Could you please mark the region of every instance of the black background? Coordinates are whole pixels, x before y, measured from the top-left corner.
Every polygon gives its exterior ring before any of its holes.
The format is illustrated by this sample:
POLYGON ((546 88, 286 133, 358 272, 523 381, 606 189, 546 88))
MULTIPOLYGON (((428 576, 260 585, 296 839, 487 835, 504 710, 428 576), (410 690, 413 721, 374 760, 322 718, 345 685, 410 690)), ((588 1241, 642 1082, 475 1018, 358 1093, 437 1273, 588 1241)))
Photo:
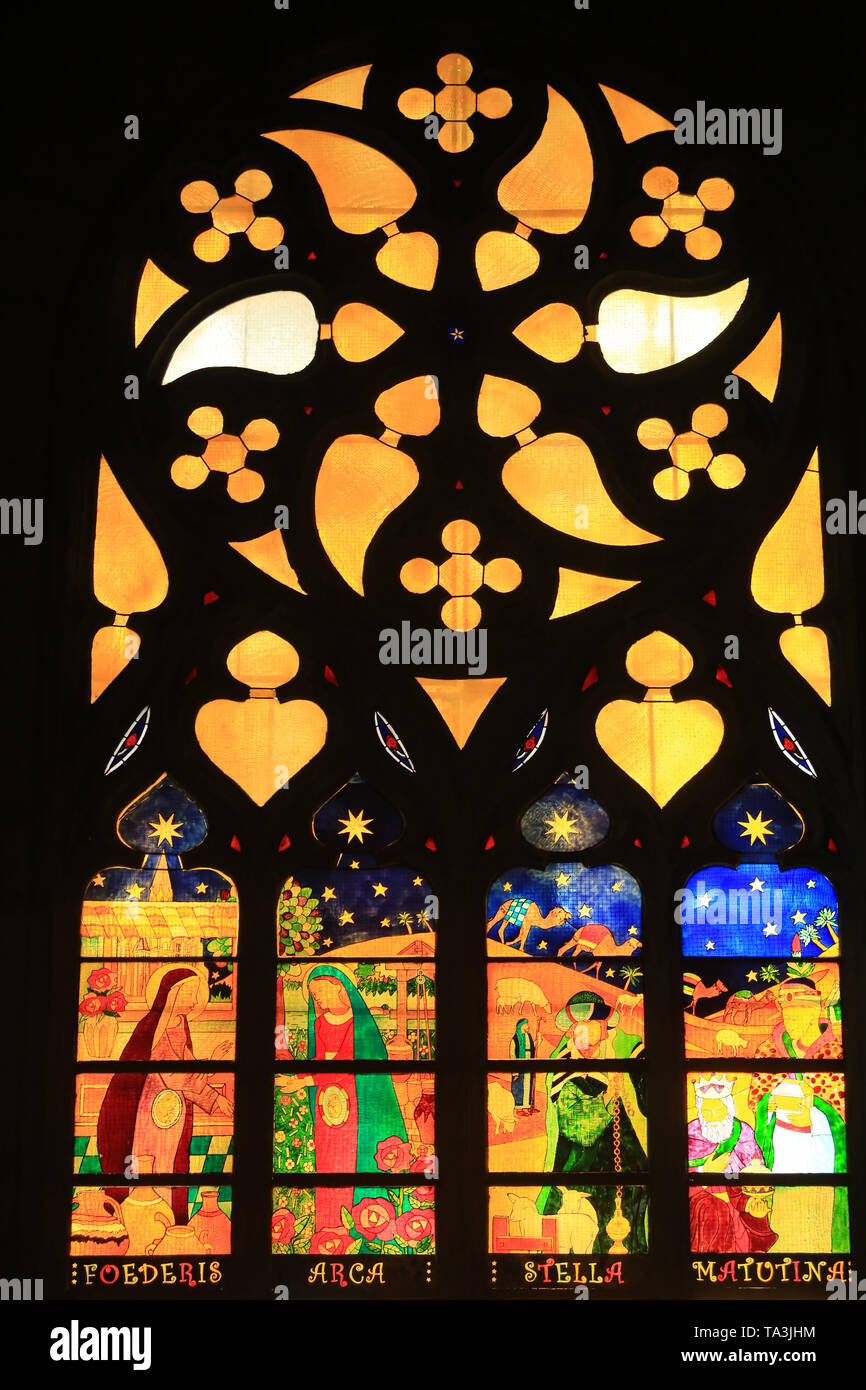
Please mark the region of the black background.
MULTIPOLYGON (((8 293, 3 494, 45 497, 45 540, 38 548, 0 537, 5 601, 4 879, 6 1061, 3 1129, 5 1273, 45 1278, 48 1297, 62 1298, 71 1147, 77 917, 82 887, 97 869, 126 859, 112 832, 116 811, 166 769, 199 799, 210 820, 209 838, 193 860, 232 874, 242 902, 239 1033, 247 1050, 235 1139, 247 1157, 235 1176, 234 1297, 268 1300, 272 1279, 257 1251, 269 1210, 271 928, 273 895, 293 867, 328 862, 308 832, 311 812, 357 769, 401 806, 408 828, 389 860, 417 865, 440 894, 438 1144, 442 1166, 438 1298, 485 1299, 483 898, 490 879, 512 864, 541 862, 518 837, 519 813, 566 767, 589 764, 592 791, 613 815, 610 838, 585 861, 623 863, 644 886, 655 1297, 674 1303, 689 1293, 680 1082, 679 948, 665 907, 676 885, 720 853, 709 832, 713 810, 745 780, 766 776, 805 813, 808 835, 792 857, 833 877, 846 930, 843 984, 850 1105, 849 1172, 864 1168, 863 1026, 856 985, 866 977, 858 880, 864 830, 862 760, 862 537, 825 539, 827 596, 817 618, 830 634, 835 698, 830 712, 778 654, 780 621, 757 610, 747 591, 751 559, 820 441, 824 498, 862 486, 863 424, 860 366, 863 116, 845 7, 623 5, 359 6, 299 3, 286 12, 256 3, 51 11, 27 21, 8 62, 5 172, 8 293), (128 310, 143 258, 162 237, 162 265, 181 255, 194 219, 162 211, 189 177, 224 181, 243 167, 278 167, 276 146, 263 156, 255 132, 293 123, 285 94, 326 71, 383 58, 396 77, 382 147, 398 156, 410 143, 392 100, 404 86, 433 84, 434 61, 449 50, 477 55, 480 85, 506 85, 537 117, 488 123, 467 155, 418 160, 420 200, 402 225, 434 231, 443 249, 437 294, 422 303, 371 269, 376 238, 343 238, 314 197, 281 206, 289 247, 318 254, 311 296, 325 319, 346 298, 369 298, 411 330, 390 358, 355 369, 320 356, 302 384, 284 378, 255 396, 255 411, 281 421, 280 457, 260 456, 268 481, 289 479, 289 553, 317 598, 283 595, 221 544, 264 531, 268 506, 243 528, 214 482, 179 499, 161 463, 187 447, 183 380, 154 402, 162 364, 129 349, 128 310), (471 248, 481 230, 512 225, 494 205, 497 180, 533 143, 544 111, 539 76, 569 96, 600 80, 669 113, 686 104, 783 108, 783 154, 685 149, 647 141, 626 148, 574 237, 541 238, 550 299, 572 295, 586 320, 608 289, 642 280, 627 226, 648 205, 635 191, 649 159, 695 174, 729 172, 739 196, 717 219, 728 259, 696 269, 667 238, 646 287, 665 288, 697 274, 711 290, 749 273, 757 316, 729 353, 669 371, 664 387, 645 389, 594 362, 568 376, 508 342, 507 328, 541 302, 531 280, 501 293, 508 309, 482 302, 471 269, 471 248), (553 537, 511 503, 497 482, 510 443, 480 440, 473 413, 483 370, 531 383, 545 404, 538 431, 577 428, 593 449, 614 499, 648 530, 663 518, 676 539, 651 556, 626 551, 645 579, 637 592, 545 628, 559 563, 604 570, 603 553, 553 537), (512 673, 462 756, 406 671, 378 665, 374 632, 403 617, 392 575, 455 514, 480 520, 484 555, 514 554, 525 573, 513 605, 483 595, 493 671, 512 673), (438 373, 443 404, 455 400, 446 429, 407 445, 423 478, 399 525, 386 526, 368 561, 369 605, 350 597, 317 548, 305 504, 321 445, 349 428, 379 433, 368 404, 380 387, 425 370, 438 373), (297 640, 303 667, 285 696, 318 698, 330 717, 329 748, 261 811, 232 789, 192 742, 192 722, 203 699, 240 694, 223 667, 227 647, 250 629, 254 619, 297 640), (677 634, 696 658, 681 695, 713 699, 727 721, 724 750, 663 813, 598 751, 592 732, 599 707, 614 697, 640 698, 622 665, 626 646, 656 625, 677 634), (748 481, 729 495, 695 487, 674 522, 646 485, 652 472, 632 435, 647 413, 682 419, 748 349, 779 307, 784 311, 786 356, 775 410, 744 388, 743 445, 748 481), (98 452, 104 450, 159 540, 172 580, 166 605, 132 623, 143 637, 140 662, 90 708, 86 680, 91 635, 107 618, 88 590, 98 452), (780 707, 822 775, 813 785, 779 756, 766 731, 766 705, 780 707), (106 785, 101 773, 112 747, 144 702, 155 716, 144 748, 106 785), (384 757, 371 730, 373 707, 392 718, 419 771, 410 779, 384 757), (547 743, 522 773, 511 774, 512 754, 543 707, 552 711, 547 743), (730 690, 713 679, 727 633, 742 639, 730 690), (143 403, 123 401, 126 372, 142 374, 143 403), (593 270, 572 271, 570 246, 587 242, 593 270), (141 140, 123 140, 123 117, 140 116, 141 140), (456 323, 467 328, 466 353, 446 337, 456 323), (580 695, 591 665, 601 679, 580 695), (341 685, 322 682, 326 662, 341 685)), ((863 1191, 852 1181, 852 1249, 866 1252, 863 1191)), ((600 100, 585 115, 597 150, 612 139, 600 100)), ((767 1320, 809 1323, 827 1310, 801 1304, 794 1318, 764 1303, 767 1320)), ((322 106, 328 128, 352 130, 355 113, 322 106)), ((709 1305, 694 1303, 682 1326, 713 1317, 709 1305)), ((252 277, 262 264, 252 252, 237 274, 252 277)), ((434 600, 412 618, 435 626, 434 600)), ((246 386, 230 386, 242 413, 246 386)), ((744 1300, 731 1321, 750 1321, 744 1300)))

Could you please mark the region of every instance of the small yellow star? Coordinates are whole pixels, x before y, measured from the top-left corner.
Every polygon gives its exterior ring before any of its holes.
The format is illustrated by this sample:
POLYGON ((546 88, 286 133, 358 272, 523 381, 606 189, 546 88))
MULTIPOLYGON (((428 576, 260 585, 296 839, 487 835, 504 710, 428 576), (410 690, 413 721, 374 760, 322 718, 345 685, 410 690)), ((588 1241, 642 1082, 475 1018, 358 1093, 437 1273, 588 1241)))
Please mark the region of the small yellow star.
POLYGON ((610 978, 614 977, 615 972, 613 968, 608 968, 605 973, 606 978, 610 978))
POLYGON ((564 887, 568 885, 571 876, 562 871, 560 871, 556 878, 555 882, 558 887, 564 887))
POLYGON ((582 918, 591 918, 592 914, 592 909, 585 903, 581 905, 578 911, 578 915, 582 918))
POLYGON ((384 897, 387 893, 388 887, 380 882, 372 886, 374 893, 374 897, 384 897))
POLYGON ((800 910, 796 910, 791 919, 795 925, 805 922, 806 915, 804 911, 800 910))
POLYGON ((332 901, 335 897, 335 888, 326 886, 323 890, 323 901, 332 901))
POLYGON ((638 934, 638 929, 635 925, 631 925, 628 930, 628 934, 634 936, 638 934))
POLYGON ((390 927, 390 919, 387 917, 381 919, 381 926, 386 928, 390 927))
POLYGON ((503 891, 508 892, 512 891, 512 885, 509 881, 503 884, 503 891))
POLYGON ((715 949, 715 943, 708 940, 705 945, 705 949, 709 951, 715 949))
POLYGON ((749 884, 750 891, 754 892, 763 890, 766 881, 762 881, 756 876, 749 884))
POLYGON ((416 876, 413 880, 413 886, 422 886, 423 882, 422 878, 420 876, 416 876))
POLYGON ((538 943, 537 949, 540 951, 546 950, 548 947, 548 942, 545 940, 543 940, 538 943))
POLYGON ((747 973, 746 978, 747 982, 757 982, 757 972, 753 970, 747 973))
POLYGON ((323 945, 326 947, 330 947, 333 943, 331 938, 327 938, 323 940, 323 945))
POLYGON ((816 886, 816 882, 814 879, 810 879, 807 883, 807 888, 812 889, 816 886))
POLYGON ((549 833, 554 839, 555 844, 560 839, 564 840, 567 845, 570 841, 573 831, 577 828, 578 822, 573 819, 569 819, 569 813, 566 809, 564 813, 554 811, 552 819, 545 823, 549 833))
POLYGON ((623 888, 624 884, 624 880, 618 880, 611 885, 611 892, 621 892, 623 888))
POLYGON ((101 873, 97 873, 90 882, 96 886, 103 886, 105 882, 105 876, 101 873))
POLYGON ((363 844, 363 838, 365 834, 373 834, 369 827, 372 823, 372 818, 365 820, 363 809, 356 813, 350 810, 347 819, 341 819, 340 824, 345 828, 338 833, 347 835, 349 843, 355 838, 363 844))
POLYGON ((197 885, 196 892, 198 894, 202 894, 206 893, 207 889, 207 885, 202 882, 197 885))
POLYGON ((359 869, 359 861, 353 860, 350 864, 350 869, 359 869))
POLYGON ((763 813, 759 812, 757 817, 746 811, 746 820, 737 822, 737 824, 744 827, 740 838, 748 837, 752 846, 757 839, 762 844, 766 844, 766 836, 775 834, 770 828, 772 821, 763 817, 763 813))
POLYGON ((130 897, 140 900, 144 890, 142 886, 135 883, 130 886, 128 886, 126 890, 130 897))
POLYGON ((345 909, 339 917, 339 923, 342 925, 353 924, 354 920, 353 913, 345 909))
POLYGON ((160 813, 158 816, 158 821, 149 823, 152 828, 148 837, 157 837, 158 846, 167 841, 171 847, 174 837, 180 836, 180 830, 184 823, 175 821, 173 811, 168 821, 160 813))

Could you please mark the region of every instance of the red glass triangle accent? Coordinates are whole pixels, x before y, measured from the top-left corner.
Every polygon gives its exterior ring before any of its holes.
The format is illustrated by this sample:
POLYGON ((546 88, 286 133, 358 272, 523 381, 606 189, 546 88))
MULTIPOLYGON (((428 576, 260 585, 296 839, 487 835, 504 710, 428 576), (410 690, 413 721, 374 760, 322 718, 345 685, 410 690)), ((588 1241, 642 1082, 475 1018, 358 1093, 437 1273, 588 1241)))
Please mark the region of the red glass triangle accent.
POLYGON ((330 683, 336 686, 339 684, 333 672, 330 667, 326 665, 324 668, 324 678, 330 683))
POLYGON ((592 667, 585 678, 581 688, 583 693, 585 691, 598 681, 599 678, 597 668, 592 667))
POLYGON ((239 841, 236 835, 233 835, 230 843, 230 847, 237 852, 241 852, 241 846, 239 841))
POLYGON ((458 188, 462 185, 462 180, 456 177, 453 181, 455 187, 458 188))
POLYGON ((725 684, 728 688, 732 688, 732 684, 727 673, 723 667, 718 667, 715 678, 718 681, 725 684))
POLYGON ((435 842, 432 838, 427 838, 424 843, 426 848, 435 853, 437 849, 435 842))
POLYGON ((208 605, 219 600, 219 595, 214 591, 208 591, 204 596, 203 604, 208 605))
POLYGON ((464 486, 461 481, 458 480, 455 485, 457 490, 464 490, 464 486))
POLYGON ((599 253, 599 258, 602 259, 607 259, 608 257, 608 253, 604 252, 600 252, 602 253, 599 253))
POLYGON ((711 589, 703 596, 703 601, 712 606, 716 606, 717 601, 715 591, 711 589))
POLYGON ((485 844, 485 850, 488 851, 494 847, 495 843, 495 838, 491 835, 489 835, 485 844))
POLYGON ((837 847, 833 838, 829 838, 827 846, 828 850, 834 853, 838 853, 837 847))
POLYGON ((289 848, 291 844, 289 836, 284 834, 281 839, 278 846, 278 851, 282 852, 289 848))
POLYGON ((602 411, 606 416, 610 414, 611 408, 610 406, 601 406, 602 411))
POLYGON ((317 259, 316 253, 311 251, 306 258, 309 260, 313 260, 317 259))
POLYGON ((188 684, 197 677, 197 670, 194 668, 188 675, 185 679, 185 684, 188 684))
POLYGON ((635 839, 633 843, 635 847, 642 848, 642 843, 640 839, 635 839))
POLYGON ((689 847, 690 841, 688 836, 683 836, 681 841, 680 848, 683 849, 689 847))
POLYGON ((312 411, 312 407, 310 406, 305 406, 304 409, 305 414, 309 415, 312 411))

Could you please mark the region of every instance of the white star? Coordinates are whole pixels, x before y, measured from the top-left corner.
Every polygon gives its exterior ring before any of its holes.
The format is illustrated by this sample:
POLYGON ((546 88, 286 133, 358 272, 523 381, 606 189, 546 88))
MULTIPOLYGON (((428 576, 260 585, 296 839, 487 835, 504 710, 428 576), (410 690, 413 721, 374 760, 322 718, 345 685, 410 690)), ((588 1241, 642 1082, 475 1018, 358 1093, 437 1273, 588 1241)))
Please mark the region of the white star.
POLYGON ((715 949, 715 943, 708 940, 705 945, 705 948, 707 951, 715 949))
POLYGON ((749 887, 751 892, 762 891, 765 885, 765 881, 760 880, 759 878, 755 877, 750 883, 749 887))

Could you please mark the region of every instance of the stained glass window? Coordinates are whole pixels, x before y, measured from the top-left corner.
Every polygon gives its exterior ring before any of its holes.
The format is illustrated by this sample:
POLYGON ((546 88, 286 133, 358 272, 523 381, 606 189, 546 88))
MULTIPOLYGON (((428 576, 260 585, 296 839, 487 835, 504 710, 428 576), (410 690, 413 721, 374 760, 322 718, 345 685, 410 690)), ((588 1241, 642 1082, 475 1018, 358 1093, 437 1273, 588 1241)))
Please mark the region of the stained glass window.
POLYGON ((176 92, 164 128, 129 116, 125 169, 81 195, 112 205, 68 314, 71 336, 86 331, 87 407, 66 387, 57 492, 67 518, 47 590, 67 689, 61 707, 35 703, 56 768, 39 816, 51 937, 52 1101, 43 1244, 59 1298, 290 1300, 577 1300, 608 1304, 820 1299, 855 1272, 864 1229, 862 1064, 856 876, 863 832, 856 591, 846 541, 827 516, 859 517, 844 427, 842 309, 789 245, 805 214, 796 154, 767 155, 775 100, 748 140, 682 138, 682 108, 707 109, 690 68, 661 45, 657 72, 617 60, 617 42, 579 44, 580 6, 543 34, 431 14, 414 45, 384 24, 327 43, 313 16, 273 6, 273 37, 248 65, 219 63, 197 92, 176 92))

